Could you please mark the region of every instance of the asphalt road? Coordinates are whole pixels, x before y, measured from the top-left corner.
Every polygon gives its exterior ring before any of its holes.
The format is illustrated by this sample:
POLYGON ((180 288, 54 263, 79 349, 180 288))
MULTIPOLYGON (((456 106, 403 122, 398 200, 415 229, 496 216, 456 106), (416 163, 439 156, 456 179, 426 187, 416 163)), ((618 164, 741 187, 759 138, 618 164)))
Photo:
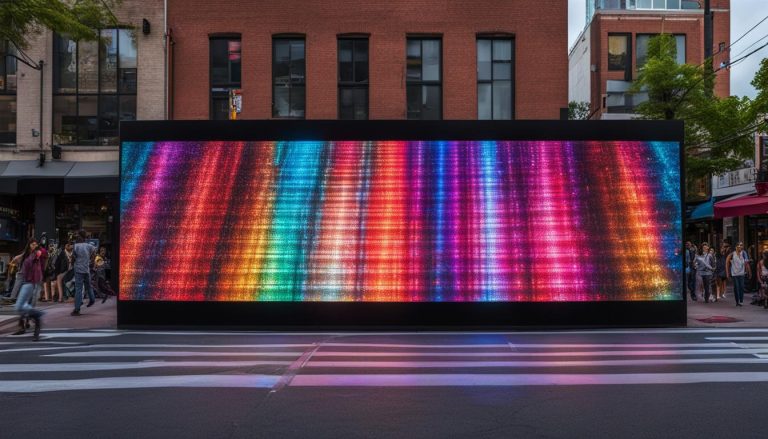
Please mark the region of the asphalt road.
POLYGON ((46 330, 42 342, 32 343, 29 336, 0 336, 0 437, 100 438, 105 437, 268 438, 415 437, 463 438, 504 437, 583 438, 764 438, 768 429, 768 329, 673 329, 643 330, 494 333, 265 333, 87 330, 46 330))

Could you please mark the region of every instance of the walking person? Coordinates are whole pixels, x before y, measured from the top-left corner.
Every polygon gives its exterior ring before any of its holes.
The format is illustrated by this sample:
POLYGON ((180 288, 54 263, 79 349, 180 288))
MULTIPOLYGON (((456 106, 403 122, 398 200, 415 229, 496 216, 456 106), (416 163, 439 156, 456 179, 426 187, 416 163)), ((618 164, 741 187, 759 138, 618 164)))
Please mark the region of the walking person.
POLYGON ((75 290, 75 300, 74 309, 71 314, 73 316, 79 316, 81 307, 83 300, 83 289, 85 288, 88 294, 89 301, 86 307, 92 306, 95 302, 95 295, 91 284, 90 271, 90 265, 96 251, 95 247, 85 242, 86 232, 82 229, 78 234, 73 250, 74 260, 75 290))
POLYGON ((59 301, 62 303, 66 301, 66 290, 64 284, 64 280, 67 275, 73 268, 73 255, 74 241, 68 241, 65 245, 63 250, 60 251, 55 262, 55 280, 59 293, 59 301))
POLYGON ((695 262, 697 273, 701 280, 701 284, 703 291, 704 299, 705 303, 709 303, 709 299, 711 294, 712 281, 712 277, 714 270, 714 262, 713 257, 710 253, 708 243, 702 243, 700 252, 696 257, 695 262))
POLYGON ((686 241, 686 260, 687 288, 692 300, 695 301, 697 300, 696 293, 696 275, 694 263, 697 249, 695 245, 690 241, 686 241))
POLYGON ((736 247, 736 250, 727 256, 726 267, 727 275, 728 279, 733 279, 736 306, 743 306, 744 291, 745 283, 745 276, 750 276, 751 274, 745 253, 743 249, 743 243, 739 242, 736 247))
POLYGON ((20 317, 19 323, 20 329, 13 335, 20 335, 26 333, 26 327, 25 320, 30 318, 34 321, 35 325, 33 340, 38 342, 41 328, 41 318, 43 314, 40 310, 35 309, 32 303, 33 296, 38 290, 38 286, 42 283, 43 275, 42 259, 43 251, 38 247, 38 243, 33 237, 28 243, 23 254, 21 263, 22 283, 16 303, 15 308, 20 317))
POLYGON ((718 256, 715 262, 715 274, 714 274, 716 285, 716 301, 725 299, 726 283, 726 278, 727 278, 725 265, 727 256, 727 247, 723 245, 720 249, 718 256))
POLYGON ((764 250, 762 254, 762 260, 758 263, 760 276, 759 275, 760 295, 760 302, 757 304, 762 304, 764 308, 768 309, 768 250, 764 250))

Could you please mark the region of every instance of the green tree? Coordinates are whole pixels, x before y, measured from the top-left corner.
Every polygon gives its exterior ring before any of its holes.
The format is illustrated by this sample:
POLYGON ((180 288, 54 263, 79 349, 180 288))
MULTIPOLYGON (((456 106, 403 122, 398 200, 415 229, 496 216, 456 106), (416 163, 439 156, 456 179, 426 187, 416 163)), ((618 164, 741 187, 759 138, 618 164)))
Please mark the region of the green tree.
POLYGON ((119 0, 0 0, 0 41, 7 41, 23 54, 23 50, 28 47, 30 40, 45 29, 70 36, 76 39, 93 40, 98 38, 98 29, 109 27, 121 26, 111 10, 118 5, 119 0))
POLYGON ((568 105, 568 120, 587 120, 590 115, 590 106, 589 102, 581 102, 571 101, 568 105))
POLYGON ((635 93, 644 92, 648 93, 648 100, 637 106, 636 113, 643 119, 684 120, 685 126, 686 175, 692 179, 724 173, 742 167, 745 160, 752 158, 754 150, 753 133, 760 128, 763 121, 756 102, 746 97, 714 97, 707 93, 707 74, 702 66, 686 64, 678 65, 676 61, 676 47, 674 38, 670 35, 661 35, 650 39, 647 62, 640 71, 632 89, 635 93))

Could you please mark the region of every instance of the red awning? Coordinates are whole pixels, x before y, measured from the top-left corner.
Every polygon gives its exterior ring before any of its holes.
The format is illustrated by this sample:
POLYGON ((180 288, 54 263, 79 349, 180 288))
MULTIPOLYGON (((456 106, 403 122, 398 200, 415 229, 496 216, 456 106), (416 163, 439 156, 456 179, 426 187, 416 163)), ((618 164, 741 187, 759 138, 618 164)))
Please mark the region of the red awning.
POLYGON ((768 214, 768 195, 749 194, 736 198, 715 203, 714 206, 714 218, 735 217, 749 215, 768 214))

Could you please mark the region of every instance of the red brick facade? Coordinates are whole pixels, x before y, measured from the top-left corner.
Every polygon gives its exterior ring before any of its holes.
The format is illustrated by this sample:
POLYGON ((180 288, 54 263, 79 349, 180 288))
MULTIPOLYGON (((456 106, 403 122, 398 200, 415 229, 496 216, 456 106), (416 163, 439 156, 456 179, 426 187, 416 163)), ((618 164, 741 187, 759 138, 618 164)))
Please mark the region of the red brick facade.
MULTIPOLYGON (((704 60, 704 17, 702 11, 663 12, 659 11, 600 11, 593 19, 590 27, 591 47, 591 64, 597 67, 591 78, 591 99, 593 111, 597 110, 593 118, 598 118, 606 110, 602 105, 602 101, 607 91, 606 80, 625 80, 625 72, 608 70, 608 35, 614 33, 631 33, 632 79, 637 79, 636 50, 636 38, 638 34, 655 34, 664 33, 676 35, 684 34, 686 38, 686 64, 701 64, 704 60)), ((714 13, 713 30, 713 65, 716 70, 723 61, 729 60, 729 51, 718 53, 720 42, 727 48, 730 44, 730 0, 712 0, 712 9, 714 13)), ((730 96, 730 73, 726 68, 717 72, 715 83, 715 95, 722 97, 730 96)))
POLYGON ((210 110, 209 93, 209 36, 218 33, 239 33, 242 39, 242 61, 243 119, 267 119, 272 117, 272 35, 286 33, 304 34, 306 38, 306 119, 335 119, 337 115, 337 35, 349 33, 369 33, 370 67, 369 109, 370 119, 406 119, 405 67, 406 63, 406 36, 419 34, 436 35, 442 37, 442 65, 443 119, 477 119, 476 39, 479 33, 506 33, 515 35, 514 86, 514 111, 516 119, 558 119, 560 108, 568 106, 567 7, 563 0, 479 0, 470 2, 446 0, 392 0, 377 2, 354 0, 319 1, 283 0, 214 2, 207 0, 168 0, 168 26, 173 36, 171 79, 172 111, 173 119, 208 119, 210 110))

